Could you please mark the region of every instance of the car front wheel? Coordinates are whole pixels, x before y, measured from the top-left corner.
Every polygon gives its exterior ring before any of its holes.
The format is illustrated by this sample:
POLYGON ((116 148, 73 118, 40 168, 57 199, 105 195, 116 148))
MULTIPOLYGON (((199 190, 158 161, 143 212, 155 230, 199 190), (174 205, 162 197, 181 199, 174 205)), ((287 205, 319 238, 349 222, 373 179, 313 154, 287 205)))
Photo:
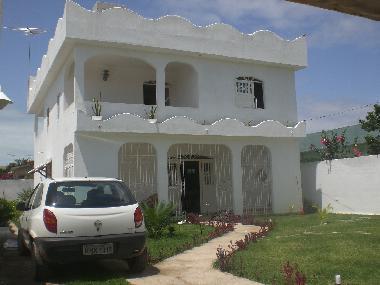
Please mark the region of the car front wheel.
POLYGON ((148 258, 147 249, 145 248, 141 255, 128 259, 127 261, 129 268, 132 273, 139 273, 143 271, 146 267, 148 262, 148 258))

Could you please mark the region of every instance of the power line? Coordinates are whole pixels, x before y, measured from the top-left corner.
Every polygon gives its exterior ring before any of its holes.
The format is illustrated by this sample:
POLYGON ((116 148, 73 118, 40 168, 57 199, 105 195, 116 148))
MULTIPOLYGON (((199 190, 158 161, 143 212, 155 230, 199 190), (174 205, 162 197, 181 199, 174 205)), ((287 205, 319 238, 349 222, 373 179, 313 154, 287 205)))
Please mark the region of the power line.
POLYGON ((363 109, 374 106, 375 104, 379 104, 380 102, 380 101, 377 101, 377 102, 360 106, 356 106, 339 112, 336 112, 323 115, 303 120, 306 121, 314 121, 327 118, 333 117, 340 116, 347 113, 363 109))

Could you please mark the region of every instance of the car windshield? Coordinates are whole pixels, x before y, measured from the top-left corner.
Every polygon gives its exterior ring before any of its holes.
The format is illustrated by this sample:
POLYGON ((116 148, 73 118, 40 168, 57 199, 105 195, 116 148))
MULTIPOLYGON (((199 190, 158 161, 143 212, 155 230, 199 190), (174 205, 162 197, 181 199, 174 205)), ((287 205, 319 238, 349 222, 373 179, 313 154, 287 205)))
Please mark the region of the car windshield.
POLYGON ((50 184, 47 195, 45 205, 60 208, 91 208, 116 207, 130 205, 137 203, 135 199, 125 184, 118 181, 68 181, 66 182, 56 182, 50 184))

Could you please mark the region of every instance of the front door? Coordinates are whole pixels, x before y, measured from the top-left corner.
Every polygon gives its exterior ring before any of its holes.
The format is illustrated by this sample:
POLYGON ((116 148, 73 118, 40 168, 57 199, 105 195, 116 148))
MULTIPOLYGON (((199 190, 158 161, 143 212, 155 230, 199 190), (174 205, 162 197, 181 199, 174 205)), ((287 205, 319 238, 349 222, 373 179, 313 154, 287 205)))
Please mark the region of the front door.
POLYGON ((199 161, 185 161, 181 166, 181 170, 183 186, 182 203, 182 209, 188 213, 192 212, 193 213, 200 213, 200 192, 199 169, 199 161))

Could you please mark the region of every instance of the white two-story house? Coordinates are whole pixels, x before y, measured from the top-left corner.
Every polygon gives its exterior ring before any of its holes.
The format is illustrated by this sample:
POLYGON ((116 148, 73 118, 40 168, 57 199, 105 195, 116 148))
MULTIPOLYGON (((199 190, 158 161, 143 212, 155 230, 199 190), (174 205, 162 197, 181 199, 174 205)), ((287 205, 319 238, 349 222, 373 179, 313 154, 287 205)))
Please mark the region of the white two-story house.
POLYGON ((307 65, 306 39, 301 37, 289 42, 268 31, 259 31, 252 34, 243 34, 229 25, 221 24, 199 27, 178 16, 167 16, 157 19, 147 19, 123 7, 114 7, 108 4, 97 4, 91 12, 73 2, 67 1, 63 17, 59 19, 54 36, 35 76, 31 78, 27 109, 35 115, 34 139, 35 179, 36 184, 45 175, 54 177, 71 176, 81 177, 85 176, 118 177, 127 183, 139 201, 156 194, 159 200, 175 202, 178 210, 201 213, 232 210, 236 213, 274 213, 287 212, 290 206, 299 210, 302 206, 299 149, 299 139, 305 135, 305 123, 297 120, 295 85, 295 72, 307 65), (147 115, 152 106, 158 106, 154 115, 156 122, 149 121, 147 115), (94 99, 99 101, 101 108, 95 115, 94 99), (101 119, 92 117, 101 114, 101 119))

